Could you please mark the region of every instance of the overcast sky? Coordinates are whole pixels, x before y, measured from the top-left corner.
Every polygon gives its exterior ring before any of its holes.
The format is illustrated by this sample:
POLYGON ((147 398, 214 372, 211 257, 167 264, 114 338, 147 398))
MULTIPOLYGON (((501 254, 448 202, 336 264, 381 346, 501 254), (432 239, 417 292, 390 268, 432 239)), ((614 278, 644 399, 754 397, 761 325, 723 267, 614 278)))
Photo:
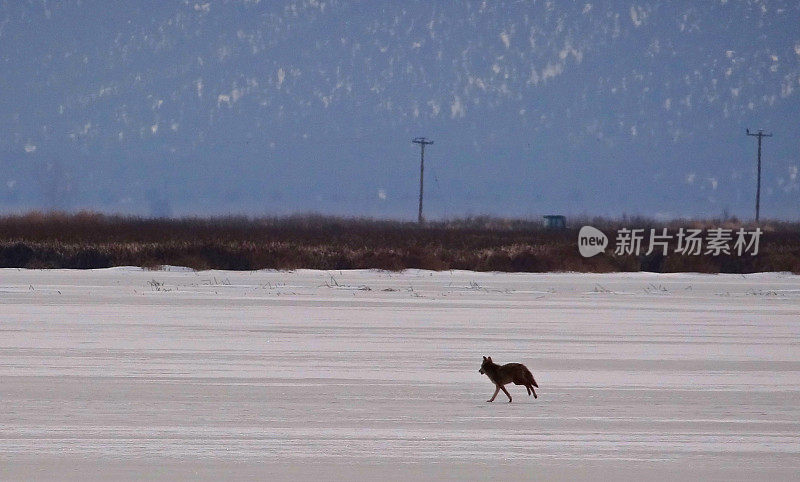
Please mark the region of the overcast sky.
POLYGON ((83 209, 147 215, 227 214, 276 215, 301 212, 416 219, 420 149, 410 139, 425 135, 436 142, 426 150, 426 214, 431 218, 486 214, 524 218, 546 214, 672 217, 734 215, 750 219, 754 212, 756 143, 744 130, 761 128, 775 135, 763 144, 762 216, 800 220, 800 1, 654 2, 370 1, 42 1, 0 0, 0 212, 34 209, 83 209))

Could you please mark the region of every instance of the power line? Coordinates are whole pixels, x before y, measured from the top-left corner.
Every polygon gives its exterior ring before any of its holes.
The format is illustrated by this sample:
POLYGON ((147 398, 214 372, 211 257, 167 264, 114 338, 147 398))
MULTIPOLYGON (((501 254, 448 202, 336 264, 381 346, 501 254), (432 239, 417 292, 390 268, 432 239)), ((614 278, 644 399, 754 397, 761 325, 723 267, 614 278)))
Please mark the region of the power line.
POLYGON ((417 137, 412 139, 412 143, 419 144, 420 146, 420 187, 419 200, 418 221, 421 225, 424 222, 423 217, 423 187, 424 165, 424 153, 426 145, 431 145, 435 142, 424 137, 417 137))
POLYGON ((762 137, 772 137, 772 133, 764 135, 763 130, 759 129, 758 133, 751 133, 748 127, 745 132, 749 136, 758 137, 757 145, 758 143, 757 160, 757 181, 755 221, 758 223, 760 214, 760 195, 761 173, 761 153, 762 137))

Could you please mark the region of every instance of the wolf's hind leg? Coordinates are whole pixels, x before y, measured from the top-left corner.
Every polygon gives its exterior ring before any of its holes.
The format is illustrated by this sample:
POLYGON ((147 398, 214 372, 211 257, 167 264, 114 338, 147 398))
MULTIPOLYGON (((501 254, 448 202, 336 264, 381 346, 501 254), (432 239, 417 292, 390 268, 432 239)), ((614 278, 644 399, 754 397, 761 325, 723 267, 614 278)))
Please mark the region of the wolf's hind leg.
POLYGON ((539 387, 533 376, 531 372, 526 368, 525 371, 526 378, 527 384, 531 385, 535 387, 539 387))

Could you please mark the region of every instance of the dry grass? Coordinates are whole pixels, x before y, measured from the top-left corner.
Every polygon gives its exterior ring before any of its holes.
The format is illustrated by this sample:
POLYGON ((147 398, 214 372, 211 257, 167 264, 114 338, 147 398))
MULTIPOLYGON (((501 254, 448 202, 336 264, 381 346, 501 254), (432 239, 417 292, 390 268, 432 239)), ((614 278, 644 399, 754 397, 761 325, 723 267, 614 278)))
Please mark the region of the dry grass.
POLYGON ((577 252, 577 228, 588 223, 610 234, 620 227, 650 228, 669 227, 671 232, 681 227, 737 227, 744 225, 736 220, 677 220, 664 223, 642 218, 616 220, 602 219, 571 219, 567 230, 551 231, 544 229, 539 221, 474 218, 429 223, 423 226, 406 222, 307 216, 255 219, 240 217, 212 218, 156 219, 109 216, 92 213, 31 213, 26 215, 0 217, 0 267, 55 268, 98 268, 127 265, 155 268, 164 265, 180 265, 200 270, 207 269, 253 270, 258 269, 374 269, 396 270, 415 268, 437 270, 460 269, 483 271, 551 272, 555 271, 604 272, 642 270, 672 272, 727 272, 788 271, 800 273, 800 223, 762 222, 763 234, 759 256, 690 256, 670 255, 666 257, 616 256, 610 251, 587 260, 577 252))

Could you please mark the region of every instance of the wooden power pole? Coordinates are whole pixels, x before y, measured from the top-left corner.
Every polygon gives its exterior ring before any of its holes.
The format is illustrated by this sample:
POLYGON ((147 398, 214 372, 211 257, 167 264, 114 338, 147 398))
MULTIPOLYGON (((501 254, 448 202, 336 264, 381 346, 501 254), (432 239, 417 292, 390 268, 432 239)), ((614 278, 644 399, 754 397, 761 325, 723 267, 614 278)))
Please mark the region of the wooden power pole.
POLYGON ((745 130, 747 135, 757 137, 758 150, 757 153, 757 183, 755 215, 755 220, 758 224, 760 215, 760 195, 761 173, 761 153, 762 137, 772 137, 772 134, 764 134, 763 130, 759 129, 758 133, 750 133, 749 128, 745 130))
POLYGON ((420 145, 420 183, 419 200, 418 221, 421 225, 424 221, 423 216, 423 192, 424 160, 424 156, 425 146, 433 144, 434 142, 424 137, 417 137, 412 140, 413 143, 420 145))

